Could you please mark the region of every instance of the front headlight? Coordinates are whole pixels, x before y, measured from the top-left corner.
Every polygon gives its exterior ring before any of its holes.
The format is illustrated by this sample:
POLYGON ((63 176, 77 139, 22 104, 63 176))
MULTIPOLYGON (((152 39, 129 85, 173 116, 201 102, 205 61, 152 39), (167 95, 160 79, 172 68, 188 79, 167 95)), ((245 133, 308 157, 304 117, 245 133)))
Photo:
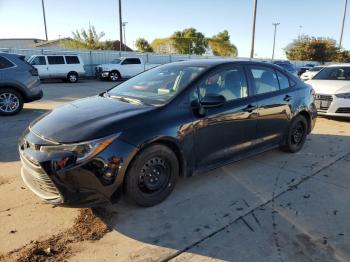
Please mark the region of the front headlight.
POLYGON ((104 138, 91 141, 72 144, 65 144, 49 146, 42 146, 40 147, 40 151, 48 153, 69 152, 75 153, 76 157, 76 163, 81 163, 87 160, 91 159, 100 153, 114 141, 114 139, 118 137, 118 135, 114 135, 112 136, 106 137, 104 138))
POLYGON ((343 93, 339 94, 335 94, 336 97, 346 99, 350 99, 350 93, 343 93))

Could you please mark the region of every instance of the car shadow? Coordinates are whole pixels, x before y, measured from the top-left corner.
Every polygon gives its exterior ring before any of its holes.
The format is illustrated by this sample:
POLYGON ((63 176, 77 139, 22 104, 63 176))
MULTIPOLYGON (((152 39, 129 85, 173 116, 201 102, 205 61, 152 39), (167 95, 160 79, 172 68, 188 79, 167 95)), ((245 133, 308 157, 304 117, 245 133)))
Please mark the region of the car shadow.
MULTIPOLYGON (((114 231, 115 240, 121 253, 142 259, 166 260, 183 251, 191 252, 207 258, 213 258, 232 261, 236 252, 254 252, 259 249, 249 246, 239 246, 240 250, 233 249, 224 253, 210 251, 203 248, 197 248, 216 235, 221 232, 229 231, 230 226, 239 223, 237 226, 245 228, 241 236, 246 239, 255 238, 254 233, 259 227, 264 237, 265 241, 273 243, 274 232, 272 227, 274 223, 271 219, 271 199, 280 194, 289 191, 305 180, 314 175, 334 161, 350 153, 350 136, 319 134, 312 134, 301 151, 295 154, 284 153, 276 149, 217 169, 204 174, 188 178, 179 178, 174 191, 165 201, 156 206, 148 208, 142 208, 130 203, 124 196, 119 203, 104 208, 102 218, 114 231), (258 213, 265 208, 267 202, 268 215, 255 216, 254 212, 258 213), (250 226, 245 220, 245 216, 250 216, 255 226, 250 226), (269 227, 264 228, 268 223, 269 227)), ((280 249, 286 248, 293 243, 285 243, 285 247, 281 244, 280 249)), ((294 227, 293 222, 285 220, 289 227, 294 227)), ((220 250, 220 242, 215 244, 217 249, 220 250)), ((235 241, 240 242, 235 236, 231 236, 235 241)), ((293 242, 293 236, 288 240, 293 242)), ((257 258, 261 254, 256 254, 257 258)))
POLYGON ((0 117, 0 163, 3 162, 18 161, 19 157, 17 148, 18 144, 18 140, 24 130, 28 127, 30 123, 38 117, 47 112, 49 110, 39 109, 32 109, 24 108, 19 114, 12 116, 0 117))

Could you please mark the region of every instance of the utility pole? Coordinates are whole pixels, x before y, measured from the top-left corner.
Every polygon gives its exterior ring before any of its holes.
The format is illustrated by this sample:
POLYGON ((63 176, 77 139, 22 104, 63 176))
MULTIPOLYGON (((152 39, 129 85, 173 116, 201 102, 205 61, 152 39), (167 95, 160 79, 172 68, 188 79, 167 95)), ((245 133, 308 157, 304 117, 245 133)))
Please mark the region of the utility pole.
POLYGON ((48 36, 47 32, 46 19, 45 11, 44 0, 42 0, 42 5, 43 15, 44 23, 45 31, 46 41, 48 41, 48 36))
POLYGON ((126 38, 125 34, 126 36, 125 30, 126 32, 126 24, 129 22, 124 22, 122 23, 123 27, 123 31, 124 37, 123 35, 124 41, 124 51, 128 51, 125 49, 127 49, 126 44, 126 38))
POLYGON ((274 23, 272 24, 274 27, 274 34, 273 45, 272 60, 274 60, 275 46, 276 36, 277 26, 281 24, 279 23, 274 23))
POLYGON ((301 26, 300 24, 299 29, 298 39, 302 38, 301 37, 302 25, 301 26))
POLYGON ((344 28, 346 17, 347 5, 347 1, 349 0, 345 0, 344 10, 342 22, 341 28, 341 32, 340 36, 339 45, 340 49, 342 47, 342 43, 343 37, 344 28))
POLYGON ((255 39, 255 35, 256 19, 257 4, 257 0, 252 0, 254 1, 253 16, 252 34, 251 45, 251 49, 250 58, 253 58, 254 56, 254 51, 255 39))
POLYGON ((121 0, 119 0, 119 23, 120 39, 120 51, 122 51, 123 44, 123 40, 122 25, 122 11, 121 0))

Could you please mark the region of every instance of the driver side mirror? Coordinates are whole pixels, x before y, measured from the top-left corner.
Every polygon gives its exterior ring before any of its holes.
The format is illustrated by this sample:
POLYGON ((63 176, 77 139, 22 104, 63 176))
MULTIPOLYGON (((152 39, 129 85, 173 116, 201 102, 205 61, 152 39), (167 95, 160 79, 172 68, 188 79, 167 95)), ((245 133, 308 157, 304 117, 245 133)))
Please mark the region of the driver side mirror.
POLYGON ((221 106, 226 102, 226 98, 222 95, 216 94, 207 94, 201 99, 200 104, 203 108, 216 108, 221 106))

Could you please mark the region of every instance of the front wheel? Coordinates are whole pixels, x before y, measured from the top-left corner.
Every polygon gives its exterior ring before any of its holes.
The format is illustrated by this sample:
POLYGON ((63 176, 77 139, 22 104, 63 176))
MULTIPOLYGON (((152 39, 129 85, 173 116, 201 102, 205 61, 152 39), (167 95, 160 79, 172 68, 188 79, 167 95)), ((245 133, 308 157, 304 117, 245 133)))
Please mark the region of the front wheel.
POLYGON ((109 79, 114 82, 120 80, 121 78, 121 77, 118 71, 111 71, 109 74, 109 79))
POLYGON ((14 90, 5 88, 7 89, 1 89, 0 92, 0 115, 8 116, 10 115, 14 115, 18 113, 22 110, 24 101, 23 100, 23 96, 22 98, 21 94, 14 90))
POLYGON ((285 139, 284 143, 281 147, 282 150, 288 152, 294 153, 297 152, 302 149, 303 146, 306 140, 307 133, 308 127, 307 121, 304 116, 300 115, 297 115, 292 121, 285 137, 285 139))
POLYGON ((149 147, 142 151, 133 161, 126 177, 126 192, 127 196, 140 206, 144 206, 146 207, 153 206, 161 202, 170 195, 175 186, 176 179, 179 174, 179 166, 177 158, 173 151, 164 145, 157 144, 149 147))

